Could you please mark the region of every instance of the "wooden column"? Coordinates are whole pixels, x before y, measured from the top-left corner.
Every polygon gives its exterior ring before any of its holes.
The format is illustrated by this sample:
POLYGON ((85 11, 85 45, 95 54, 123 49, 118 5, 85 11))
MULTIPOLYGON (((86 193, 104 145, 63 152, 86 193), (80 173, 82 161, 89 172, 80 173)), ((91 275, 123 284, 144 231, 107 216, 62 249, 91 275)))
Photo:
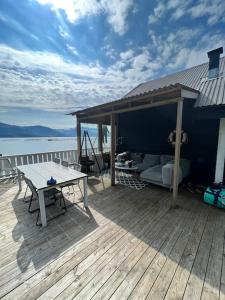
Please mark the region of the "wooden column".
POLYGON ((223 181, 224 170, 225 152, 225 118, 221 118, 220 120, 219 133, 218 137, 217 156, 216 161, 215 178, 215 182, 218 183, 224 182, 223 181))
POLYGON ((102 124, 98 124, 98 149, 101 154, 103 151, 103 137, 102 124))
POLYGON ((116 147, 115 142, 116 141, 115 134, 115 114, 111 114, 110 116, 111 130, 111 152, 110 159, 111 177, 111 186, 114 186, 115 184, 115 145, 116 147))
POLYGON ((179 178, 180 158, 181 137, 182 124, 183 104, 183 99, 182 97, 179 101, 178 99, 177 107, 176 126, 176 132, 175 151, 175 159, 173 177, 173 195, 171 205, 173 207, 177 206, 176 205, 177 196, 178 192, 179 178))
POLYGON ((79 119, 77 117, 77 128, 76 126, 77 130, 77 150, 78 156, 77 154, 78 159, 78 163, 80 158, 81 144, 81 123, 79 119))

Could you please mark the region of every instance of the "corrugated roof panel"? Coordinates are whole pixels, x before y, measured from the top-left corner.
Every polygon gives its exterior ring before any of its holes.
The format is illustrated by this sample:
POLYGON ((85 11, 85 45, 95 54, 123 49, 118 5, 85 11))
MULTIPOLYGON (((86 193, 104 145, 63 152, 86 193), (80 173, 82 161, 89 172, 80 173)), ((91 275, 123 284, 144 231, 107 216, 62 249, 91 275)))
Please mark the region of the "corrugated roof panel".
POLYGON ((128 93, 124 98, 135 96, 155 90, 160 88, 179 83, 192 88, 200 91, 200 95, 196 101, 195 107, 199 107, 211 105, 218 105, 225 104, 225 77, 225 57, 220 58, 220 74, 218 78, 212 79, 208 79, 208 62, 183 71, 166 76, 162 78, 146 82, 138 86, 128 93))
POLYGON ((225 77, 221 78, 220 88, 217 90, 219 90, 218 97, 218 103, 220 103, 225 104, 225 94, 224 96, 225 90, 225 78, 223 78, 225 77))
POLYGON ((214 101, 217 106, 219 102, 219 88, 222 83, 221 81, 224 79, 221 77, 219 78, 218 79, 216 83, 215 88, 214 95, 213 95, 215 100, 214 101))

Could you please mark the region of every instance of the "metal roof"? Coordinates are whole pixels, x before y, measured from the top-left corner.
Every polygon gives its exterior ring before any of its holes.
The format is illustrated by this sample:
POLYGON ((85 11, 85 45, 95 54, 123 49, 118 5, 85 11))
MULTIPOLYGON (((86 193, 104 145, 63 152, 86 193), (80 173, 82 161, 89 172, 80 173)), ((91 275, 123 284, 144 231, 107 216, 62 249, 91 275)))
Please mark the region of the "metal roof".
POLYGON ((220 58, 219 74, 218 78, 208 79, 208 62, 167 76, 154 80, 149 81, 141 84, 136 87, 122 98, 125 99, 139 96, 150 92, 159 89, 164 88, 171 85, 178 84, 178 83, 191 88, 200 92, 195 104, 195 107, 200 107, 214 105, 218 105, 225 104, 225 57, 220 58))

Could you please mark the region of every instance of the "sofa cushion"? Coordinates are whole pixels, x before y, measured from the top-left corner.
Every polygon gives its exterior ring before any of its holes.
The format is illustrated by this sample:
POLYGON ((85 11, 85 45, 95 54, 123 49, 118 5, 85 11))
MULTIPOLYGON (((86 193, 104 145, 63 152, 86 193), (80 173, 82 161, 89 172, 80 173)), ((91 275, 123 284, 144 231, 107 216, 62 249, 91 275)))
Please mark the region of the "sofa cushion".
MULTIPOLYGON (((183 178, 185 178, 189 176, 190 174, 190 162, 191 164, 190 160, 182 158, 180 160, 180 166, 182 173, 183 178)), ((173 164, 173 166, 175 162, 173 158, 172 160, 167 163, 168 164, 173 164)))
POLYGON ((156 166, 149 168, 144 171, 140 174, 140 177, 142 180, 151 181, 162 183, 162 166, 160 165, 156 165, 156 166))
POLYGON ((159 164, 159 157, 160 157, 159 155, 145 154, 145 156, 142 162, 138 164, 137 165, 137 166, 139 170, 139 171, 143 171, 149 168, 159 164))
POLYGON ((143 161, 142 154, 143 153, 131 153, 130 156, 131 160, 132 160, 136 163, 141 163, 143 161))
POLYGON ((164 165, 170 161, 174 159, 175 158, 171 155, 161 155, 160 158, 160 164, 163 165, 164 165))
POLYGON ((148 167, 154 166, 160 163, 159 162, 160 157, 159 155, 145 154, 143 161, 144 162, 150 166, 148 167))

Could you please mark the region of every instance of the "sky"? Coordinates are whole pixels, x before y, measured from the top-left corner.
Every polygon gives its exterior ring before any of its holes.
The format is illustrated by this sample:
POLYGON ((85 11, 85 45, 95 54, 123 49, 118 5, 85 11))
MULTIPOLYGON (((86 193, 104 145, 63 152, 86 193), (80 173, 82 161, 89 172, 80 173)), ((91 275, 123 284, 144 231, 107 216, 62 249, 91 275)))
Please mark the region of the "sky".
POLYGON ((0 122, 18 125, 42 125, 54 128, 70 128, 75 126, 75 119, 67 114, 74 111, 121 98, 130 90, 142 82, 163 76, 207 61, 207 51, 225 45, 225 0, 159 0, 155 1, 141 0, 21 0, 0 0, 0 122))

